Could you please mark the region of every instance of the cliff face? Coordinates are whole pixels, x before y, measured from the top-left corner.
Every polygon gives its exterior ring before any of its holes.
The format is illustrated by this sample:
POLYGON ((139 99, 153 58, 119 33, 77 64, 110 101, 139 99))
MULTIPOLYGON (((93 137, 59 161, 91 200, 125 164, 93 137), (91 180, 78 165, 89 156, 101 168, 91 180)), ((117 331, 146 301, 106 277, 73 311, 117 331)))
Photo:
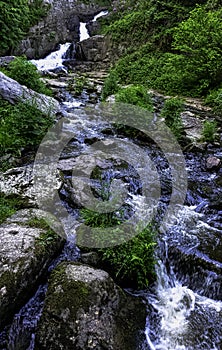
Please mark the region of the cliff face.
POLYGON ((49 9, 46 17, 39 22, 38 24, 31 28, 26 38, 22 40, 20 44, 13 53, 15 55, 26 55, 29 59, 36 58, 40 58, 44 57, 49 53, 54 50, 59 43, 72 42, 77 42, 79 39, 79 25, 80 21, 86 22, 90 20, 99 12, 105 8, 95 4, 95 2, 90 2, 90 4, 85 4, 83 0, 46 0, 44 1, 49 7, 49 9))

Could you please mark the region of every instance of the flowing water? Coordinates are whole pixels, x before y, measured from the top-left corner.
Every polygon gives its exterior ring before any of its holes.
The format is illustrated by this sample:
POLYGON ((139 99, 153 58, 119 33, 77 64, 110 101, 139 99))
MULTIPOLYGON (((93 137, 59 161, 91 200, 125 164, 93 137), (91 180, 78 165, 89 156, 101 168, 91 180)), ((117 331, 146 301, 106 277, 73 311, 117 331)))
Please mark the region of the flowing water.
POLYGON ((40 71, 46 71, 58 69, 64 69, 66 72, 66 69, 64 65, 63 66, 64 56, 65 54, 69 48, 71 44, 72 43, 66 43, 64 44, 60 44, 58 50, 49 54, 46 58, 37 60, 31 60, 32 63, 36 65, 37 69, 40 71))
MULTIPOLYGON (((205 154, 201 152, 185 154, 188 176, 188 188, 186 200, 183 206, 178 207, 179 216, 171 218, 171 224, 168 229, 159 233, 156 270, 157 274, 157 283, 148 290, 137 292, 147 301, 147 322, 145 331, 146 341, 143 345, 143 350, 222 350, 222 238, 222 211, 219 207, 221 202, 222 192, 220 184, 222 175, 220 171, 207 171, 204 165, 206 157, 213 154, 222 159, 221 151, 215 148, 207 150, 205 154)), ((47 285, 43 285, 15 317, 10 328, 0 335, 0 349, 34 349, 35 332, 44 302, 47 285)), ((76 120, 70 119, 69 128, 75 131, 75 137, 64 150, 61 161, 76 157, 89 148, 93 142, 109 137, 114 140, 119 137, 123 140, 136 141, 119 132, 111 125, 102 128, 85 122, 76 113, 76 120)), ((109 160, 103 168, 103 179, 110 183, 116 178, 126 184, 129 190, 128 203, 125 210, 127 216, 143 205, 143 197, 141 193, 141 183, 134 168, 113 160, 109 160)), ((160 205, 162 211, 168 205, 171 193, 171 176, 167 161, 156 146, 137 139, 136 143, 148 154, 157 167, 162 187, 160 205)), ((52 264, 49 271, 62 260, 76 261, 80 255, 75 245, 75 238, 72 234, 68 239, 62 254, 52 264)), ((64 173, 65 181, 60 194, 65 206, 74 216, 78 216, 78 208, 72 204, 68 190, 68 185, 72 174, 68 171, 64 173)), ((39 69, 50 69, 49 61, 56 61, 56 67, 62 64, 62 56, 70 44, 65 44, 58 53, 53 53, 50 59, 46 58, 44 63, 39 63, 39 69)), ((94 181, 94 191, 100 192, 101 183, 94 181)), ((68 101, 75 104, 78 108, 78 101, 68 101)), ((145 214, 141 209, 141 215, 145 214)))
MULTIPOLYGON (((89 38, 90 37, 87 29, 87 23, 83 22, 80 22, 80 42, 89 38)), ((92 21, 93 22, 94 22, 99 18, 108 14, 108 11, 102 11, 94 17, 92 21)))

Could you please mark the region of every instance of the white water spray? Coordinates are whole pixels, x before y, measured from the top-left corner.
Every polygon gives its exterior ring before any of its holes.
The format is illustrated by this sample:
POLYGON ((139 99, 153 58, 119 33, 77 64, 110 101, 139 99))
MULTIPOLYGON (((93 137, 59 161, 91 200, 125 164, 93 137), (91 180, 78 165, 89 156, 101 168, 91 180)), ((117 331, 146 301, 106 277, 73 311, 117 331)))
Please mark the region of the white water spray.
POLYGON ((58 68, 65 68, 63 65, 64 56, 68 49, 71 44, 69 43, 65 43, 67 44, 60 44, 60 46, 58 50, 49 54, 46 58, 37 60, 31 60, 32 63, 36 66, 39 71, 43 71, 52 70, 58 68))

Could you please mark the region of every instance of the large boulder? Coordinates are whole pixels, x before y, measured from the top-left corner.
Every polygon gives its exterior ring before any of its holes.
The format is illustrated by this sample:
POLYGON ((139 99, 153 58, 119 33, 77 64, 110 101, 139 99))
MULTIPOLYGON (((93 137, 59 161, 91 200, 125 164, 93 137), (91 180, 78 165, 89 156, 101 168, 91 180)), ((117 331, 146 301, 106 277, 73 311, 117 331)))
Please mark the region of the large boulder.
POLYGON ((18 82, 7 76, 4 73, 0 72, 0 96, 4 99, 13 104, 20 102, 27 102, 31 104, 34 102, 36 107, 44 113, 49 114, 55 114, 60 112, 60 106, 58 101, 53 98, 36 92, 18 83, 18 82))
POLYGON ((44 275, 54 256, 56 256, 64 244, 64 239, 45 226, 43 221, 38 218, 27 211, 26 215, 16 215, 0 226, 0 241, 1 239, 0 251, 0 329, 10 322, 13 316, 32 295, 40 280, 44 275))
POLYGON ((105 9, 94 2, 86 2, 82 0, 68 0, 64 1, 58 0, 44 0, 45 4, 49 6, 49 9, 47 14, 38 24, 31 28, 27 36, 20 44, 14 52, 15 55, 20 55, 24 54, 29 58, 42 58, 54 50, 59 43, 71 42, 75 42, 79 41, 79 33, 80 21, 87 22, 93 19, 94 15, 105 9))
POLYGON ((145 304, 140 300, 124 293, 113 281, 109 276, 107 272, 84 265, 64 262, 55 269, 50 279, 45 304, 38 328, 36 338, 35 350, 73 349, 78 350, 96 349, 97 350, 134 350, 139 348, 138 344, 143 342, 145 338, 144 332, 140 330, 145 329, 146 313, 145 304))
POLYGON ((92 37, 77 43, 75 49, 76 54, 75 55, 76 59, 80 61, 105 62, 104 61, 109 61, 109 51, 110 41, 109 37, 102 35, 96 35, 92 37))

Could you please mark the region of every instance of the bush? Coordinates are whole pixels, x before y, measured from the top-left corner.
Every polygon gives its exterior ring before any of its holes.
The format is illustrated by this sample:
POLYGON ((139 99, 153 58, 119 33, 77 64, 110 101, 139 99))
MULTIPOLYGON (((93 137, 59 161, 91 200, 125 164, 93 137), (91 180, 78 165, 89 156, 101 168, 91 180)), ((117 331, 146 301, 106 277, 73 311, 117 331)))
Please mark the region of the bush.
POLYGON ((100 253, 102 257, 102 261, 110 268, 110 272, 114 277, 117 281, 117 282, 126 286, 132 286, 136 288, 141 289, 146 288, 149 284, 149 282, 153 281, 155 274, 155 264, 154 249, 156 244, 155 239, 155 235, 154 231, 151 226, 147 226, 143 231, 127 242, 121 245, 110 248, 99 249, 99 253, 100 253))
POLYGON ((48 94, 46 95, 51 95, 51 91, 47 88, 41 79, 41 77, 35 65, 34 65, 24 57, 17 57, 12 61, 10 62, 8 66, 6 71, 4 71, 8 76, 15 80, 22 85, 24 85, 29 88, 39 93, 48 94))
POLYGON ((202 133, 202 140, 208 142, 214 142, 216 140, 217 132, 217 122, 215 121, 211 121, 205 120, 207 121, 204 121, 202 133))
POLYGON ((46 132, 53 122, 52 118, 48 115, 44 114, 37 109, 34 104, 24 103, 19 103, 16 105, 12 105, 4 100, 0 99, 0 153, 5 154, 9 153, 15 156, 20 156, 23 149, 24 150, 33 150, 40 142, 44 136, 46 132))
POLYGON ((101 97, 103 101, 109 96, 116 93, 119 89, 119 88, 117 80, 117 74, 115 72, 111 71, 109 75, 106 79, 103 86, 102 93, 101 97))
POLYGON ((183 128, 181 119, 180 115, 183 110, 183 102, 181 99, 175 98, 170 98, 165 101, 164 106, 161 112, 160 116, 165 118, 165 122, 166 124, 171 130, 177 139, 180 140, 182 135, 182 130, 183 128))
POLYGON ((211 106, 213 108, 213 112, 218 115, 221 116, 222 114, 222 88, 219 88, 221 89, 211 91, 206 98, 205 101, 206 104, 211 106))
MULTIPOLYGON (((151 225, 147 227, 132 238, 129 233, 128 241, 126 243, 126 234, 121 232, 121 225, 118 229, 118 225, 123 221, 123 217, 119 217, 112 213, 99 213, 86 209, 82 209, 80 213, 84 221, 87 226, 103 228, 112 227, 112 237, 109 238, 109 244, 111 241, 115 244, 115 241, 120 242, 122 237, 123 244, 117 246, 99 249, 97 250, 105 266, 116 281, 124 286, 129 286, 141 289, 147 287, 150 281, 153 281, 155 274, 155 269, 154 271, 155 264, 154 249, 156 244, 155 239, 155 232, 151 225)), ((101 233, 100 241, 104 239, 101 233)))
POLYGON ((141 85, 135 85, 133 86, 129 86, 125 88, 122 88, 116 95, 116 102, 119 102, 126 103, 138 106, 147 109, 151 111, 152 109, 152 101, 145 87, 141 85))

